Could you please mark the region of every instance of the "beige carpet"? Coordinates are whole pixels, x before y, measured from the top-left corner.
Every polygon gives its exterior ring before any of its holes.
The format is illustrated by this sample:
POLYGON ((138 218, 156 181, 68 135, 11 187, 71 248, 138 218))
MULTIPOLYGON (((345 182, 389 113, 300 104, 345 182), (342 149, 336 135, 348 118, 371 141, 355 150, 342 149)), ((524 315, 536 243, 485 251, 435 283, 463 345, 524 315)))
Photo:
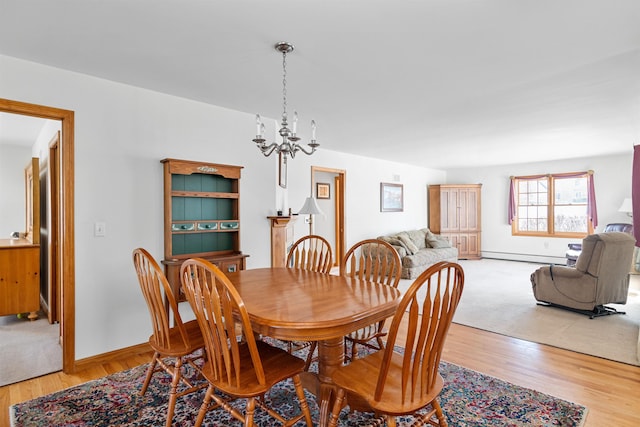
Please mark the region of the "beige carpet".
MULTIPOLYGON (((461 324, 509 336, 571 350, 633 365, 640 365, 638 357, 638 345, 640 321, 640 276, 632 275, 628 301, 626 305, 609 305, 619 310, 626 311, 627 315, 616 315, 590 319, 586 316, 565 310, 537 305, 531 289, 530 275, 540 264, 510 261, 485 259, 481 260, 460 260, 465 272, 465 287, 462 298, 454 319, 455 323, 461 324)), ((405 290, 411 284, 411 280, 401 280, 400 289, 405 290)))
POLYGON ((37 321, 31 321, 25 318, 20 319, 14 315, 9 316, 0 316, 0 386, 9 384, 61 370, 62 366, 62 348, 59 343, 59 324, 50 325, 46 317, 41 316, 37 321))

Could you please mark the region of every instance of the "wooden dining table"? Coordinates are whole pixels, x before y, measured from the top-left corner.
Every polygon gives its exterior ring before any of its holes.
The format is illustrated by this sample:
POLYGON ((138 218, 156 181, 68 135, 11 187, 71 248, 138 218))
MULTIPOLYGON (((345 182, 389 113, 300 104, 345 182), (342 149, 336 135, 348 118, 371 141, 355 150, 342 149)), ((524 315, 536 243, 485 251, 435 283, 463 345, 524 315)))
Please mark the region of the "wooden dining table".
POLYGON ((319 426, 326 426, 335 396, 331 375, 334 370, 343 363, 344 355, 343 336, 351 332, 392 316, 395 312, 401 297, 400 291, 387 285, 338 276, 296 269, 280 268, 260 268, 227 273, 228 277, 238 290, 245 304, 255 333, 283 340, 300 341, 318 341, 318 373, 305 372, 302 376, 304 386, 317 396, 320 414, 319 426))

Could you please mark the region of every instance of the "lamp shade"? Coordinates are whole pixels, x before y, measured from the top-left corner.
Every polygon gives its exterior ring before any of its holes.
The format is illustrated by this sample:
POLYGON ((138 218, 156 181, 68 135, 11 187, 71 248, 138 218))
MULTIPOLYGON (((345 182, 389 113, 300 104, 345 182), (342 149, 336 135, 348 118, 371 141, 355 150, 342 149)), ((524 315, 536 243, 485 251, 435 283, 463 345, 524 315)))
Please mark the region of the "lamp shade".
POLYGON ((324 214, 318 206, 316 201, 315 198, 311 197, 307 197, 304 204, 298 213, 301 214, 319 215, 324 215, 324 214))
POLYGON ((629 213, 633 212, 632 199, 630 198, 625 198, 622 203, 618 211, 621 212, 629 213))

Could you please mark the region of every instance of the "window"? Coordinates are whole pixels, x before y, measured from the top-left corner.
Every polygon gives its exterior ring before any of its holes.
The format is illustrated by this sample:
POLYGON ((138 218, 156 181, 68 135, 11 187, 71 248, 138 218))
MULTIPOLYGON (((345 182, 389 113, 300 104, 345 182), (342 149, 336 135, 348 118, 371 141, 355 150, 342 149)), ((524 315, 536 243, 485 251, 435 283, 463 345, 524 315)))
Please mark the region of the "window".
POLYGON ((554 236, 559 237, 582 237, 592 233, 597 223, 595 212, 595 198, 592 190, 593 186, 593 172, 588 172, 515 177, 511 178, 509 219, 512 226, 512 235, 554 236))

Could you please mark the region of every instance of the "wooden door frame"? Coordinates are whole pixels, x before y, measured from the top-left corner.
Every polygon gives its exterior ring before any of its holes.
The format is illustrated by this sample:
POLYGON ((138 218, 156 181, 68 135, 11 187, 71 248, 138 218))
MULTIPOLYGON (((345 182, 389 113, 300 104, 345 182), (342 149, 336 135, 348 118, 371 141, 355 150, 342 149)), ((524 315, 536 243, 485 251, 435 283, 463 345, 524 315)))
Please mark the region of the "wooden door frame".
MULTIPOLYGON (((49 277, 48 291, 49 295, 49 319, 50 323, 57 322, 61 324, 60 311, 61 280, 58 263, 60 259, 59 251, 59 242, 60 226, 50 226, 49 227, 49 277)), ((50 199, 49 204, 50 224, 59 224, 60 218, 59 214, 60 198, 60 172, 58 169, 60 165, 60 145, 61 133, 59 130, 49 143, 49 189, 50 199)))
POLYGON ((75 256, 74 201, 74 111, 10 100, 0 98, 0 112, 12 113, 60 121, 62 132, 59 149, 60 149, 61 164, 59 170, 61 175, 59 221, 56 225, 59 229, 60 243, 59 259, 56 263, 61 273, 62 287, 61 304, 61 332, 63 368, 63 373, 72 374, 75 370, 75 256))
POLYGON ((336 238, 335 259, 335 264, 339 266, 340 265, 346 251, 345 248, 345 208, 346 170, 316 166, 311 166, 311 193, 312 195, 316 185, 315 178, 315 174, 319 172, 334 173, 340 178, 335 181, 340 183, 340 187, 335 187, 335 232, 336 238))

